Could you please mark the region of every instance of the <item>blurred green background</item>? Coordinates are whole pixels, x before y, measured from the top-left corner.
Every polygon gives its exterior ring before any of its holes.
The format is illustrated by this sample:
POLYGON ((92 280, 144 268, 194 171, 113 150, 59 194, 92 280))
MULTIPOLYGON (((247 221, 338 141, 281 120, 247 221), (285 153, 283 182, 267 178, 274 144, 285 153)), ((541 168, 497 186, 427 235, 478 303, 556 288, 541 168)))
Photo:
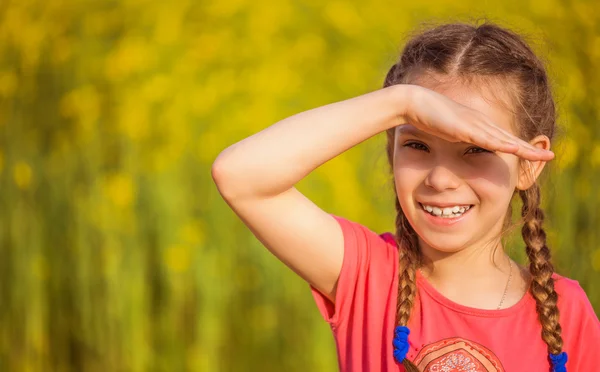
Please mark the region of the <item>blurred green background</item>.
MULTIPOLYGON (((317 312, 307 285, 266 251, 221 199, 209 173, 212 163, 222 149, 292 114, 378 89, 411 30, 422 21, 468 20, 484 16, 529 36, 542 57, 548 60, 561 112, 562 133, 544 194, 551 242, 558 272, 580 281, 598 313, 600 302, 600 198, 596 188, 600 181, 600 42, 600 5, 597 1, 543 0, 496 2, 483 0, 406 2, 388 1, 188 1, 2 0, 0 10, 0 371, 329 371, 337 369, 335 347, 329 328, 317 312)), ((376 136, 319 168, 297 186, 323 209, 363 223, 379 233, 393 229, 394 211, 385 159, 383 135, 376 136)), ((514 239, 511 250, 522 261, 523 244, 514 239)))

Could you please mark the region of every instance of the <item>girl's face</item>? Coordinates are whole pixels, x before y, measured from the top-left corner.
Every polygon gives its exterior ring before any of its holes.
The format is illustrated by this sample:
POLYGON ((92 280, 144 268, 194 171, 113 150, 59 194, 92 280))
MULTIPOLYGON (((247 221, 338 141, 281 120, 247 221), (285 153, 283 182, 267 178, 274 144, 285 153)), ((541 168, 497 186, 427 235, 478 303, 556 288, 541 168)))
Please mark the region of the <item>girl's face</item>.
MULTIPOLYGON (((396 127, 394 158, 394 173, 398 198, 403 211, 419 237, 421 249, 426 251, 431 248, 438 252, 453 253, 468 247, 481 247, 487 243, 492 243, 501 231, 506 213, 518 181, 519 169, 519 158, 512 154, 490 152, 472 144, 463 142, 450 142, 420 131, 410 124, 396 127)), ((457 102, 486 114, 497 125, 514 134, 511 123, 513 118, 509 110, 488 94, 482 95, 481 90, 459 85, 450 86, 418 84, 443 94, 457 102)))

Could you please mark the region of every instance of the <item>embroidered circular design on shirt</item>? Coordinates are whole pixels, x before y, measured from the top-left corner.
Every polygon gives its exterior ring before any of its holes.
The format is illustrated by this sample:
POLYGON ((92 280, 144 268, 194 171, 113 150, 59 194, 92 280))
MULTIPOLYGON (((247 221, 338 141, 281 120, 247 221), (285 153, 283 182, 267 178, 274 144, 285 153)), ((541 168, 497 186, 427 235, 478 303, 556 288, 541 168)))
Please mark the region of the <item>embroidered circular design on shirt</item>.
POLYGON ((472 341, 460 338, 445 339, 428 345, 420 350, 413 362, 418 366, 421 371, 427 372, 504 372, 501 362, 490 350, 483 346, 472 341))

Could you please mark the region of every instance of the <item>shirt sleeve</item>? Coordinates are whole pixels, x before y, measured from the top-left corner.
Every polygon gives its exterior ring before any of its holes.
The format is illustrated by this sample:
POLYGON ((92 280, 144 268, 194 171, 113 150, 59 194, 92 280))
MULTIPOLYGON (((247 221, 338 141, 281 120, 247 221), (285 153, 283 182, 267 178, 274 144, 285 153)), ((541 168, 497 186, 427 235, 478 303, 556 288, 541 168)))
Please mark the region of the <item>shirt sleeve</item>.
POLYGON ((343 234, 344 244, 343 262, 337 284, 335 305, 312 285, 310 288, 318 309, 323 318, 334 328, 352 316, 360 316, 365 313, 367 303, 371 310, 378 307, 385 307, 387 304, 378 304, 377 299, 384 301, 389 298, 389 293, 395 282, 394 273, 397 268, 397 249, 389 233, 379 235, 367 227, 339 216, 332 215, 339 224, 343 234))
POLYGON ((563 288, 563 298, 559 298, 560 320, 564 345, 564 349, 567 353, 568 359, 566 366, 568 371, 596 371, 600 363, 600 322, 585 292, 577 281, 562 277, 560 281, 563 288))

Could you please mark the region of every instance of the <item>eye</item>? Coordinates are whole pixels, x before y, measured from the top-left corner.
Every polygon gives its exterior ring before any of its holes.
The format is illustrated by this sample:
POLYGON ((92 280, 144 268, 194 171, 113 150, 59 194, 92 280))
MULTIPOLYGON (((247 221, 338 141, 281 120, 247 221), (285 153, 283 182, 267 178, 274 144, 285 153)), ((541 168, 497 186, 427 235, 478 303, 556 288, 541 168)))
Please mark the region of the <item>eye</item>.
POLYGON ((411 142, 404 144, 403 147, 409 147, 418 150, 420 150, 428 152, 428 147, 421 143, 417 142, 411 142))
POLYGON ((472 147, 468 149, 467 148, 466 154, 488 153, 489 153, 493 152, 480 147, 472 147))

